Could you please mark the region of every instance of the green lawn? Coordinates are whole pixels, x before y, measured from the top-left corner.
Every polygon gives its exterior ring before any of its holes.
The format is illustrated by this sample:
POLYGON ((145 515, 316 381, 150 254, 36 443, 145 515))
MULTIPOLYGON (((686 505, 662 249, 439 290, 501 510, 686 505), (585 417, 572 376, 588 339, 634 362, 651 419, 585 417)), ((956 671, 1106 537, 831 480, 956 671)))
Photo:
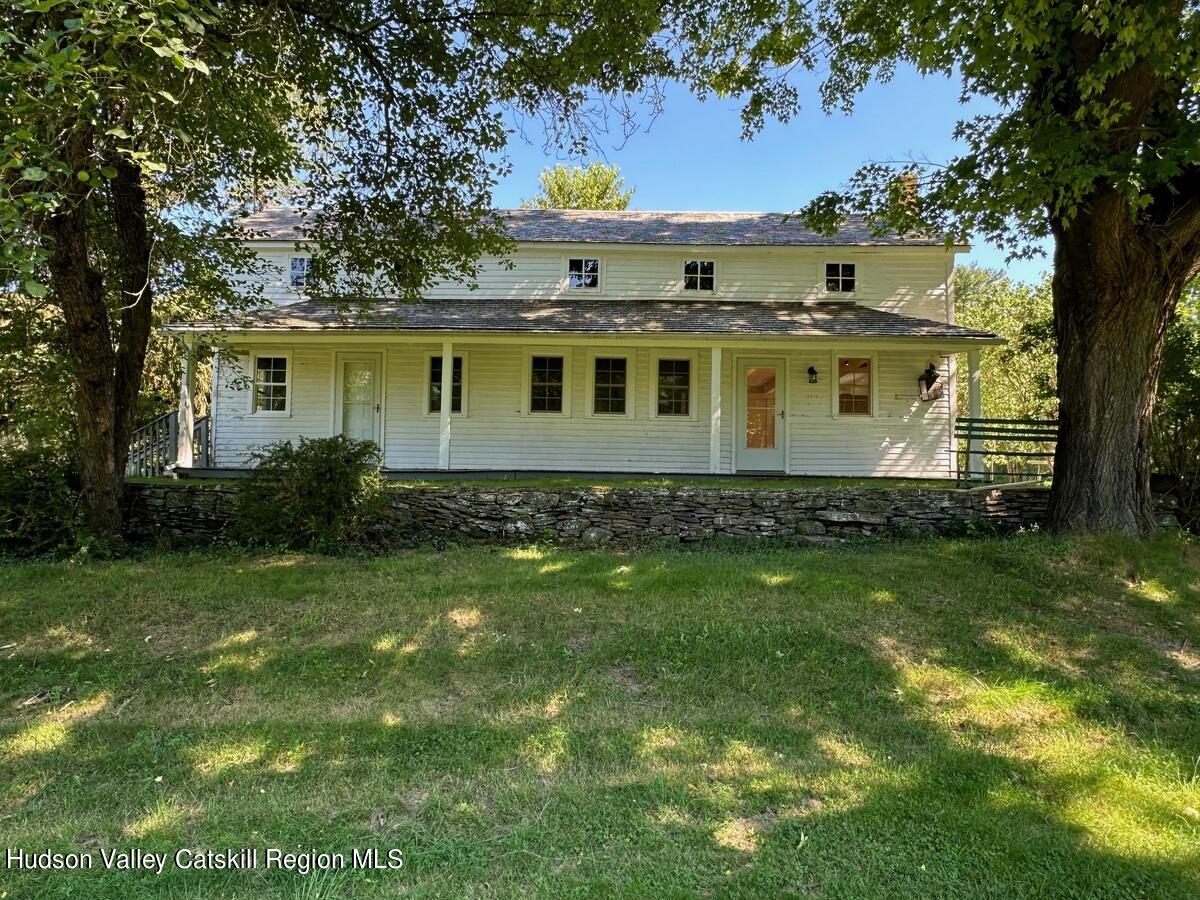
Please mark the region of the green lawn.
POLYGON ((0 874, 7 897, 427 896, 1198 897, 1200 890, 1200 544, 1169 536, 1148 544, 1024 535, 1009 539, 916 542, 841 549, 611 553, 550 549, 421 551, 383 560, 169 554, 101 564, 24 564, 0 568, 0 843, 29 849, 127 847, 401 848, 407 863, 398 873, 350 871, 311 877, 275 872, 0 874))

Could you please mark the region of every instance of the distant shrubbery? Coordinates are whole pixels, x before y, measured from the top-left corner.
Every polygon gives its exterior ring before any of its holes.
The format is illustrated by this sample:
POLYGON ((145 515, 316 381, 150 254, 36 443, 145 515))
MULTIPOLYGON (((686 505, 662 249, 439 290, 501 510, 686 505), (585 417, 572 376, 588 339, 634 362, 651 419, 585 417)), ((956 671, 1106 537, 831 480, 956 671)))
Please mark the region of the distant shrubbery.
POLYGON ((1155 417, 1152 451, 1156 473, 1166 481, 1167 488, 1176 498, 1182 525, 1200 534, 1200 285, 1194 283, 1185 291, 1166 339, 1155 417))
POLYGON ((289 442, 274 443, 255 455, 256 467, 240 487, 234 537, 246 543, 339 553, 352 548, 376 548, 387 542, 387 503, 378 447, 371 441, 358 441, 339 435, 320 439, 300 438, 297 446, 289 442))
POLYGON ((33 449, 0 449, 0 556, 34 556, 67 554, 77 550, 81 541, 81 512, 79 488, 74 466, 68 458, 43 448, 33 449))

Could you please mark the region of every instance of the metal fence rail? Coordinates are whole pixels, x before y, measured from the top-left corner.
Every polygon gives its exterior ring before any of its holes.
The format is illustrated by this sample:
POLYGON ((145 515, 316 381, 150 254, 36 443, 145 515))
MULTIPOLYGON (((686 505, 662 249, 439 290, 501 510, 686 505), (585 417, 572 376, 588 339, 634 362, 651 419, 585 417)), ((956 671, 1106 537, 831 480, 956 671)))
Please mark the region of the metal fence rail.
MULTIPOLYGON (((126 475, 146 477, 163 475, 167 466, 175 462, 177 450, 178 428, 178 411, 172 411, 155 419, 133 432, 130 439, 128 460, 126 466, 126 475)), ((194 458, 197 467, 207 467, 209 463, 211 443, 209 417, 205 416, 195 419, 193 434, 194 458)))
POLYGON ((956 417, 954 431, 957 480, 996 483, 1049 478, 1053 473, 1053 462, 1058 435, 1057 420, 956 417))

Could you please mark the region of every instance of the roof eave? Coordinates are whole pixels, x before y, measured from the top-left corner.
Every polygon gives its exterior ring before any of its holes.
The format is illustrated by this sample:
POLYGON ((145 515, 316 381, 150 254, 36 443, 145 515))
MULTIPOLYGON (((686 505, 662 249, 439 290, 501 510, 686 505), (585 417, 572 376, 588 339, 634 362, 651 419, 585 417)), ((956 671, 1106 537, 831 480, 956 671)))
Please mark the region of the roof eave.
POLYGON ((835 343, 840 342, 919 343, 966 349, 1006 344, 1006 339, 996 335, 814 334, 765 333, 743 334, 695 331, 625 331, 465 329, 409 329, 385 326, 305 325, 252 326, 200 322, 196 323, 169 323, 158 327, 163 334, 253 338, 257 336, 358 337, 369 335, 376 337, 400 336, 434 339, 462 337, 511 338, 517 340, 544 339, 627 340, 668 339, 708 342, 763 343, 778 341, 835 343))

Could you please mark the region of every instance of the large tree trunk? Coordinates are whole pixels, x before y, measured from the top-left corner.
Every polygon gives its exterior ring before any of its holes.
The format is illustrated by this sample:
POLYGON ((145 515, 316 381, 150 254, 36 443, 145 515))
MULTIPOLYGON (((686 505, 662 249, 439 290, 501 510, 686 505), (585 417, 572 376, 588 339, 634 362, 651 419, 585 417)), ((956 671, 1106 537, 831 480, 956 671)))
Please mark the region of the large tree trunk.
MULTIPOLYGON (((67 178, 67 202, 47 221, 51 245, 49 264, 55 295, 62 308, 70 358, 77 387, 77 424, 79 461, 85 526, 97 534, 116 536, 120 533, 122 519, 119 496, 121 475, 114 454, 114 353, 102 275, 91 265, 85 186, 73 178, 67 178)), ((85 131, 69 138, 67 155, 77 169, 85 167, 90 149, 90 136, 85 131)))
POLYGON ((1155 528, 1150 486, 1152 416, 1166 330, 1191 267, 1167 246, 1134 225, 1122 197, 1111 195, 1099 198, 1067 227, 1057 229, 1053 294, 1058 353, 1059 436, 1049 514, 1050 527, 1059 531, 1114 531, 1130 535, 1145 535, 1155 528))
POLYGON ((139 168, 124 157, 113 161, 119 175, 113 182, 113 214, 117 246, 117 266, 121 288, 120 303, 120 329, 115 361, 114 406, 114 454, 121 488, 136 405, 142 383, 147 346, 152 326, 152 309, 153 297, 150 276, 151 243, 147 223, 147 202, 139 168))
MULTIPOLYGON (((121 499, 128 448, 152 322, 152 295, 150 281, 151 244, 147 227, 147 203, 139 169, 124 158, 113 160, 118 175, 111 183, 111 209, 115 240, 114 280, 119 286, 119 330, 114 341, 104 279, 92 264, 88 216, 88 188, 74 178, 67 179, 68 202, 47 224, 52 243, 50 269, 56 296, 63 310, 69 351, 77 386, 77 426, 79 442, 79 464, 85 524, 94 533, 114 538, 121 536, 123 520, 121 499)), ((71 139, 66 150, 78 170, 85 167, 91 147, 86 131, 71 139)))

